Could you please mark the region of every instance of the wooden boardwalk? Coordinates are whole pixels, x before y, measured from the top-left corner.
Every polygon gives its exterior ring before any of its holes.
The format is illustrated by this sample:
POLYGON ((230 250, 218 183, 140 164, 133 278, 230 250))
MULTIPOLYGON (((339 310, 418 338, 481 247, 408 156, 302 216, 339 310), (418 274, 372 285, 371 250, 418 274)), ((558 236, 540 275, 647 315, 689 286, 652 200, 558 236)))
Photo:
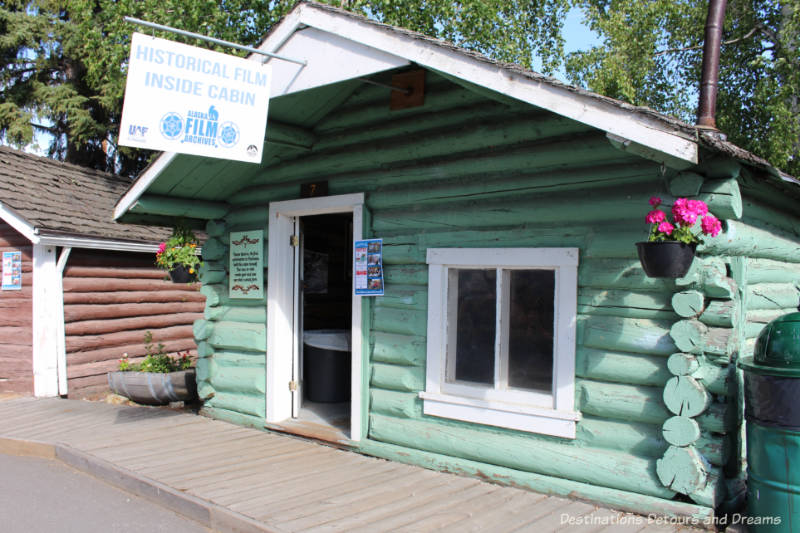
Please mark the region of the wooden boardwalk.
POLYGON ((12 439, 62 445, 138 479, 173 488, 179 493, 253 520, 253 530, 285 532, 375 532, 478 531, 505 532, 520 531, 631 532, 694 531, 689 528, 650 523, 643 517, 625 514, 584 503, 491 484, 476 479, 441 473, 344 451, 300 439, 242 427, 183 412, 166 409, 112 405, 86 401, 26 398, 0 401, 0 437, 7 450, 12 439))

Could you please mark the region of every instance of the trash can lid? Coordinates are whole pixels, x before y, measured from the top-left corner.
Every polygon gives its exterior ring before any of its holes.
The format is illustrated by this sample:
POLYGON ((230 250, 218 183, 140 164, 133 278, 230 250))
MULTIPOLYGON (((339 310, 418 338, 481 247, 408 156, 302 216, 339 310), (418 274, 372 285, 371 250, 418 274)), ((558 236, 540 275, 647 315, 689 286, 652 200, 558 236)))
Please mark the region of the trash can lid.
POLYGON ((787 314, 772 321, 763 328, 756 341, 753 357, 745 357, 740 360, 739 366, 744 369, 755 373, 785 377, 795 377, 800 378, 800 312, 787 314))

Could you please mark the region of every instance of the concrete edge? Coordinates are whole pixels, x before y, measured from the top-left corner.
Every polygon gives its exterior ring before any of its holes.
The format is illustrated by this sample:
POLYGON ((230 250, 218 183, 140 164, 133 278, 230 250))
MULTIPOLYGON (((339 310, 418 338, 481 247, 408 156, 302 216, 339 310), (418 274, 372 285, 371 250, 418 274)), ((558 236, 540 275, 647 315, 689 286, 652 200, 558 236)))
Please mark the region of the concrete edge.
POLYGON ((48 459, 56 459, 55 445, 49 443, 38 441, 17 439, 5 437, 0 437, 0 453, 7 455, 17 456, 34 457, 48 459))
POLYGON ((61 443, 55 444, 37 441, 0 437, 0 453, 8 455, 34 457, 57 460, 73 468, 133 494, 141 497, 199 523, 203 526, 215 531, 242 533, 281 533, 283 531, 214 503, 183 492, 102 459, 61 443))

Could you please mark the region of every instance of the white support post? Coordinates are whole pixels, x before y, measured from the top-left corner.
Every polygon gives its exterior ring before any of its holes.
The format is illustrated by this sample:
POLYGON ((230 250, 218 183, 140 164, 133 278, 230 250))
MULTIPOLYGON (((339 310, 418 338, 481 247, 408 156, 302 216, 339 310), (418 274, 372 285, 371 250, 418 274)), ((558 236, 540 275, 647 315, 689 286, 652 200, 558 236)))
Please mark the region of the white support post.
POLYGON ((63 287, 63 274, 72 248, 64 247, 58 259, 57 266, 57 295, 55 299, 57 307, 56 313, 57 339, 57 363, 58 385, 59 395, 64 396, 68 395, 68 381, 65 330, 63 287))
POLYGON ((34 395, 38 397, 50 397, 57 396, 59 391, 58 376, 58 302, 61 298, 58 281, 59 275, 56 262, 56 250, 54 246, 33 244, 33 355, 34 395))

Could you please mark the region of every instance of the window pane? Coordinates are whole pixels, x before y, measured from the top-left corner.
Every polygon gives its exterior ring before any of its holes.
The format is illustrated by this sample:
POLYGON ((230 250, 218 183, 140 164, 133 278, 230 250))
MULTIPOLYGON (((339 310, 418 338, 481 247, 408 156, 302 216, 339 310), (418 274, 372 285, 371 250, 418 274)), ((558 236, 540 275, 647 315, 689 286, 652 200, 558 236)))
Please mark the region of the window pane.
MULTIPOLYGON (((455 374, 449 380, 465 381, 486 384, 493 386, 494 382, 496 307, 496 270, 457 270, 457 288, 458 292, 456 316, 456 334, 455 365, 449 365, 455 374)), ((454 352, 448 349, 449 355, 454 352)))
POLYGON ((510 287, 509 364, 509 387, 551 392, 552 388, 555 272, 551 270, 510 270, 510 287))

